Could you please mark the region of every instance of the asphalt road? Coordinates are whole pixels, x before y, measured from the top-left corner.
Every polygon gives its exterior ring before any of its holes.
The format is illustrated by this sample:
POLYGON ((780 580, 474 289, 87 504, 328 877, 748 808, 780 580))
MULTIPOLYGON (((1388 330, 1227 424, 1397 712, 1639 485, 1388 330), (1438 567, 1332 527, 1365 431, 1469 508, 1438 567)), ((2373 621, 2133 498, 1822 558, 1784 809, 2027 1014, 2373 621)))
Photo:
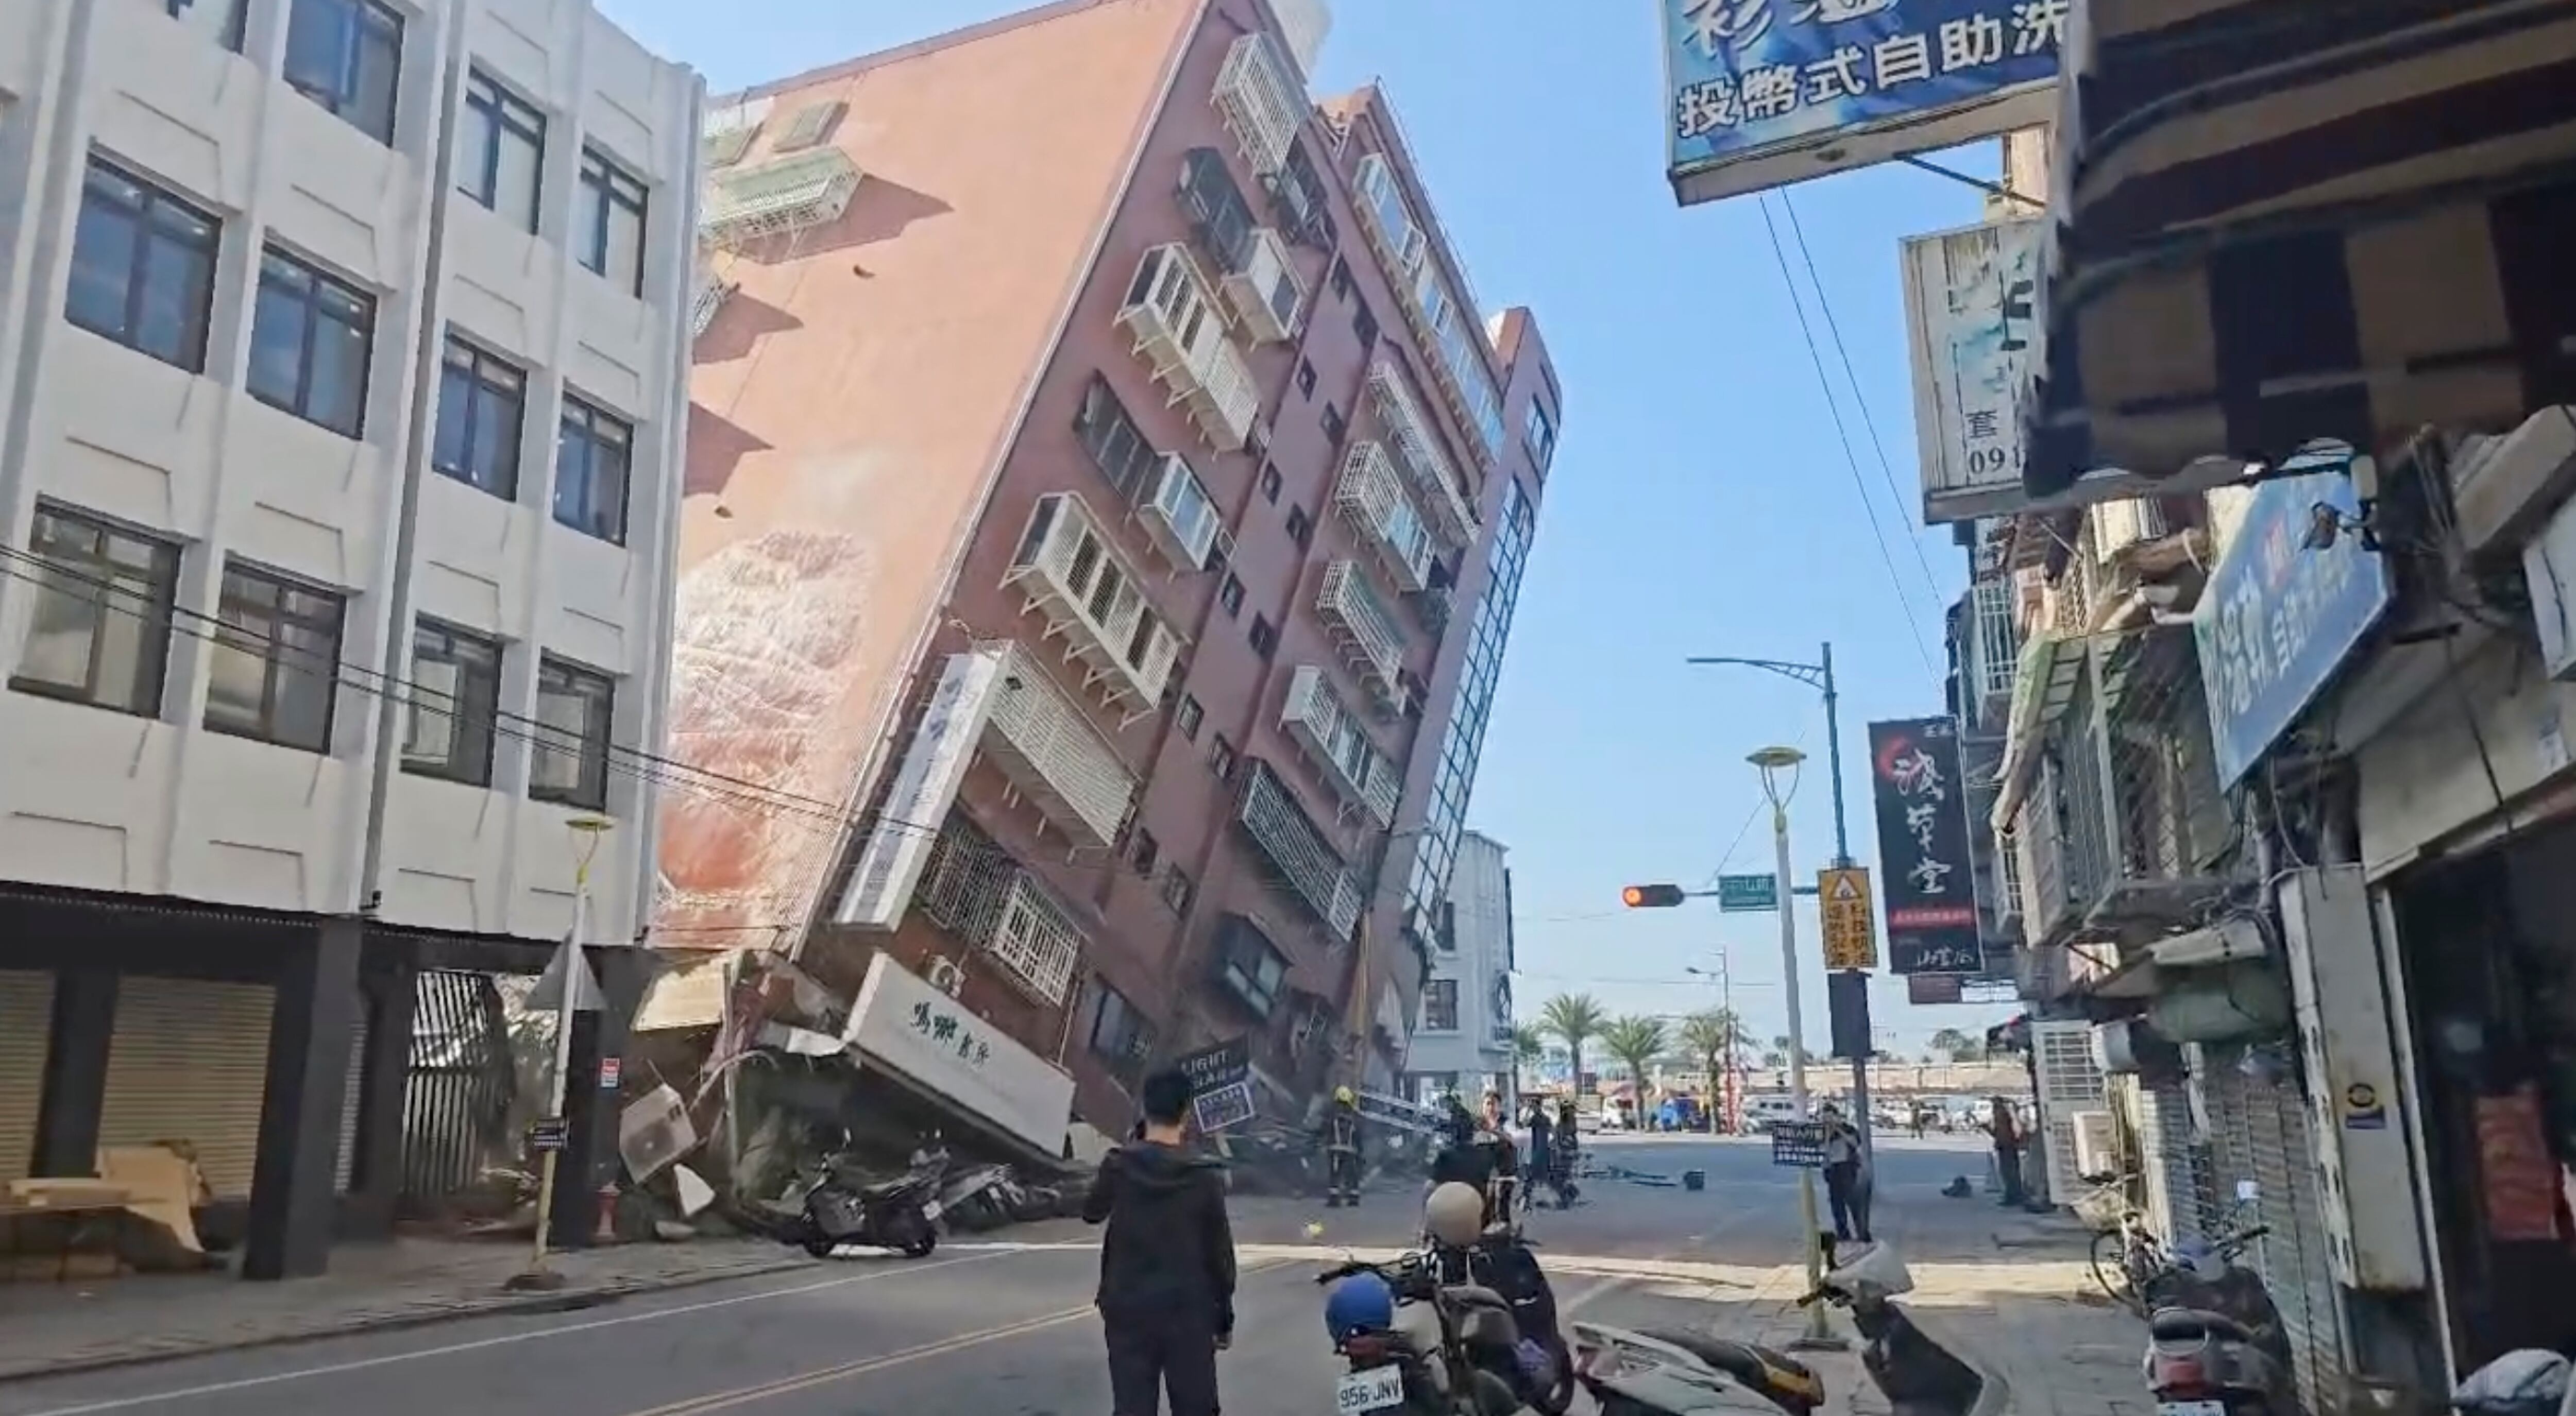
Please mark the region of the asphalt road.
MULTIPOLYGON (((927 1261, 848 1259, 779 1275, 549 1316, 479 1319, 415 1330, 219 1355, 0 1387, 0 1416, 166 1416, 687 1416, 1096 1416, 1109 1408, 1097 1317, 1089 1306, 1098 1256, 1079 1224, 1013 1229, 986 1246, 958 1240, 927 1261)), ((1573 1210, 1534 1215, 1529 1232, 1565 1269, 1554 1280, 1562 1305, 1605 1322, 1640 1324, 1674 1320, 1677 1299, 1619 1261, 1675 1260, 1754 1265, 1794 1262, 1798 1253, 1794 1176, 1771 1168, 1763 1143, 1646 1138, 1604 1141, 1595 1153, 1609 1163, 1674 1177, 1687 1167, 1708 1171, 1707 1191, 1604 1179, 1573 1210)), ((1238 1204, 1238 1242, 1302 1246, 1300 1253, 1246 1258, 1236 1347, 1222 1360, 1227 1410, 1237 1416, 1307 1416, 1326 1409, 1337 1367, 1320 1327, 1315 1246, 1397 1246, 1415 1229, 1417 1196, 1384 1191, 1351 1211, 1256 1199, 1238 1204)), ((1953 1174, 1976 1171, 1972 1143, 1898 1141, 1881 1145, 1880 1193, 1897 1206, 1919 1204, 1953 1174)))

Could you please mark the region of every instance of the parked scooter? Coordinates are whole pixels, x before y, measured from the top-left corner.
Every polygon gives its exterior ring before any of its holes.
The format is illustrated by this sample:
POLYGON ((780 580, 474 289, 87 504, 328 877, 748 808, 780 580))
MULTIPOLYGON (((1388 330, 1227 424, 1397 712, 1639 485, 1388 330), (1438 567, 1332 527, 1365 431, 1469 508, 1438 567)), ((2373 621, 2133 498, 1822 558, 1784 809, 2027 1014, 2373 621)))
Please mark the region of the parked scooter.
POLYGON ((1603 1416, 1809 1416, 1824 1400, 1824 1386, 1811 1370, 1782 1354, 1766 1349, 1669 1331, 1642 1332, 1577 1321, 1573 1325, 1573 1364, 1577 1381, 1593 1396, 1603 1416))
POLYGON ((938 1240, 937 1222, 942 1210, 937 1191, 950 1163, 946 1151, 934 1145, 915 1152, 911 1165, 903 1175, 892 1179, 870 1179, 844 1150, 828 1157, 804 1192, 800 1212, 780 1228, 778 1237, 820 1259, 847 1244, 894 1249, 917 1259, 933 1252, 938 1240))
POLYGON ((1318 1275, 1317 1282, 1331 1286, 1323 1315, 1335 1350, 1349 1365, 1337 1384, 1335 1410, 1343 1416, 1398 1412, 1409 1416, 1521 1416, 1526 1410, 1514 1393, 1515 1382, 1479 1363, 1478 1354, 1516 1352, 1522 1343, 1507 1298, 1477 1285, 1443 1285, 1425 1255, 1411 1252, 1383 1265, 1350 1258, 1318 1275))
POLYGON ((2144 1376, 2162 1416, 2265 1416, 2297 1410, 2288 1354, 2278 1316, 2257 1275, 2233 1262, 2234 1254, 2265 1230, 2249 1230, 2232 1248, 2202 1247, 2179 1256, 2171 1272, 2149 1285, 2144 1296, 2151 1303, 2149 1343, 2143 1364, 2144 1376))
POLYGON ((1013 1215, 1004 1195, 1004 1187, 1012 1183, 1009 1167, 1001 1164, 976 1164, 946 1175, 938 1199, 951 1229, 972 1233, 992 1230, 1012 1221, 1013 1215))
POLYGON ((1930 1331, 1892 1299, 1914 1287, 1910 1273, 1890 1246, 1877 1244, 1848 1265, 1839 1265, 1835 1246, 1828 1237, 1824 1251, 1829 1270, 1816 1290, 1800 1299, 1801 1307, 1821 1300, 1848 1310, 1863 1341, 1862 1365, 1898 1416, 1999 1416, 2010 1408, 2009 1388, 2000 1369, 1976 1355, 1972 1347, 1947 1334, 1930 1331))
POLYGON ((2466 1377, 2452 1395, 2452 1406, 2464 1416, 2569 1416, 2571 1376, 2576 1374, 2567 1356, 2547 1349, 2518 1349, 2499 1356, 2466 1377))
POLYGON ((1482 1222, 1486 1204, 1470 1186, 1454 1183, 1436 1187, 1425 1205, 1425 1245, 1419 1257, 1438 1286, 1486 1289, 1504 1298, 1514 1322, 1510 1342, 1470 1345, 1470 1360, 1508 1383, 1517 1401, 1545 1416, 1565 1416, 1576 1390, 1570 1349, 1561 1332, 1555 1298, 1530 1242, 1519 1233, 1515 1216, 1486 1227, 1482 1222))

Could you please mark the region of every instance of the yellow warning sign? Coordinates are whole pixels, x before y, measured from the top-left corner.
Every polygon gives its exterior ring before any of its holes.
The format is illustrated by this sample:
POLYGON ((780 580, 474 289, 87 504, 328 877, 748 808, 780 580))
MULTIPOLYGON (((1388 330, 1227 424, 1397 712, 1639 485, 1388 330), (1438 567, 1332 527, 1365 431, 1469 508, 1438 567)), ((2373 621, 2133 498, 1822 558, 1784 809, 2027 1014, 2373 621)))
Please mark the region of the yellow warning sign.
POLYGON ((1879 966, 1868 870, 1862 868, 1820 870, 1818 877, 1818 894, 1825 966, 1830 970, 1872 970, 1879 966))

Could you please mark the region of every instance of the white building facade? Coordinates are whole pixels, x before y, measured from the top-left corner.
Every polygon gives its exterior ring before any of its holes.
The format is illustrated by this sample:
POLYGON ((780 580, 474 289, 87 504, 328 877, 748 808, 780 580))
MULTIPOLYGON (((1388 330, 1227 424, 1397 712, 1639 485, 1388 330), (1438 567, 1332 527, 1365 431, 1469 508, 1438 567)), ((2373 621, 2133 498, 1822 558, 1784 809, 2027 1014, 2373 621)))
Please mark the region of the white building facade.
POLYGON ((1407 1091, 1417 1099, 1431 1100, 1453 1090, 1472 1105, 1484 1090, 1515 1095, 1513 1032, 1516 1023, 1511 976, 1514 963, 1511 880, 1503 844, 1470 829, 1462 834, 1421 1008, 1407 1058, 1407 1091))
POLYGON ((410 974, 468 960, 507 972, 571 928, 577 857, 589 848, 590 940, 632 940, 646 917, 683 445, 701 82, 654 57, 580 0, 0 0, 0 839, 0 887, 24 924, 0 930, 1 1095, 37 1090, 17 1069, 67 1050, 104 1096, 53 1094, 0 1113, 0 1176, 61 1173, 150 1123, 196 1141, 217 1196, 247 1201, 252 1269, 310 1270, 313 1169, 295 1146, 316 1108, 341 1116, 333 1188, 364 1189, 363 1112, 399 1129, 400 1077, 365 1079, 411 1025, 410 974), (295 1065, 308 1037, 336 1037, 361 1077, 295 1065), (152 1058, 203 1058, 172 1101, 152 1058), (148 901, 192 924, 118 922, 148 901))

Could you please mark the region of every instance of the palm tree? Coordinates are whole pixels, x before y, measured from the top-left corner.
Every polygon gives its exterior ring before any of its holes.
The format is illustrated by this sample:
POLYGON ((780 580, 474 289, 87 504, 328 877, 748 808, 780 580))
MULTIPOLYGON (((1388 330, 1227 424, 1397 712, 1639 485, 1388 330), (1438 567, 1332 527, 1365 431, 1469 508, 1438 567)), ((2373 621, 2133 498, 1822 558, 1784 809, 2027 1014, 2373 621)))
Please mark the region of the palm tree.
POLYGON ((1628 1068, 1632 1080, 1638 1089, 1640 1106, 1652 1063, 1665 1050, 1669 1040, 1663 1019, 1648 1016, 1628 1015, 1612 1020, 1602 1028, 1601 1035, 1604 1049, 1628 1068))
POLYGON ((1725 1106, 1739 1028, 1736 1018, 1727 1009, 1717 1007, 1684 1019, 1678 1039, 1710 1077, 1715 1097, 1708 1111, 1711 1127, 1718 1125, 1718 1114, 1725 1106))
POLYGON ((1511 1033, 1511 1042, 1513 1051, 1516 1083, 1520 1080, 1519 1074, 1534 1067, 1543 1060, 1545 1052, 1545 1036, 1536 1025, 1524 1023, 1513 1026, 1511 1033))
POLYGON ((1574 1095, 1581 1095, 1583 1072, 1583 1050, 1586 1043, 1601 1035, 1608 1016, 1597 1001, 1588 994, 1559 994, 1544 1003, 1540 1016, 1540 1028, 1566 1042, 1570 1054, 1574 1095))

